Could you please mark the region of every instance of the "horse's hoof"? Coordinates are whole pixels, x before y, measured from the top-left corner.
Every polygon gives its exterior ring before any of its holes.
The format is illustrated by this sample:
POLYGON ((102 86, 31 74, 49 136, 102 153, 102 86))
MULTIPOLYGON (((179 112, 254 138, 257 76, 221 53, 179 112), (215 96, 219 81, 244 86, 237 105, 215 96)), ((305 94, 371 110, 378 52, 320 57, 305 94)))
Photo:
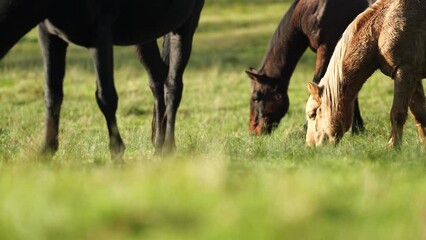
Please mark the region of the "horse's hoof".
POLYGON ((157 156, 165 156, 173 154, 176 150, 176 148, 174 144, 168 146, 168 145, 165 144, 161 147, 155 147, 154 155, 157 156))
POLYGON ((393 149, 394 145, 394 143, 393 139, 390 139, 387 144, 386 147, 389 151, 390 150, 393 149))
POLYGON ((400 150, 401 144, 399 141, 394 141, 396 140, 392 138, 390 139, 389 140, 386 146, 388 150, 400 150))
POLYGON ((169 155, 173 154, 176 150, 176 147, 174 143, 170 144, 165 144, 163 147, 162 151, 163 155, 169 155))
POLYGON ((112 145, 110 147, 111 160, 116 163, 124 163, 123 158, 123 157, 125 150, 125 146, 123 142, 120 142, 120 143, 112 145))
POLYGON ((45 161, 51 161, 58 149, 59 145, 58 141, 54 141, 50 143, 45 143, 43 144, 39 154, 41 158, 45 161))

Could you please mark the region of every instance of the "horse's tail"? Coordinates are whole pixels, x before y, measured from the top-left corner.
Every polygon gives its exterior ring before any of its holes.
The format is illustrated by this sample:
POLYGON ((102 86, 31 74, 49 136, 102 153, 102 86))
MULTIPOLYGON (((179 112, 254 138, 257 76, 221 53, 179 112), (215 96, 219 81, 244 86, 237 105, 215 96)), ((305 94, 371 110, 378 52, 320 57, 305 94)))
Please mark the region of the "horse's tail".
POLYGON ((50 0, 11 0, 9 1, 2 1, 0 4, 0 59, 2 59, 13 46, 28 32, 47 17, 50 0))

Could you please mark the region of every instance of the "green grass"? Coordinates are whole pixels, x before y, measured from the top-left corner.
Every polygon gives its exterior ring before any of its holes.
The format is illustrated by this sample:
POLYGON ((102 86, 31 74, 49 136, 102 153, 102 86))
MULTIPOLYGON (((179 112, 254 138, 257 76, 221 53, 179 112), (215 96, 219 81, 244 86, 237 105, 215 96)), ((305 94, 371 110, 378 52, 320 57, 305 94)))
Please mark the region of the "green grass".
POLYGON ((314 54, 309 51, 302 57, 290 84, 290 111, 273 135, 259 138, 248 136, 248 102, 250 95, 250 82, 243 72, 249 66, 259 66, 269 40, 290 2, 271 0, 207 0, 194 44, 193 54, 185 76, 185 89, 177 121, 177 154, 166 158, 154 157, 150 138, 150 127, 153 98, 148 86, 146 73, 136 59, 132 47, 115 48, 115 79, 120 100, 117 115, 121 132, 127 147, 124 166, 115 166, 109 159, 107 132, 104 120, 94 98, 95 78, 91 61, 86 50, 73 46, 69 51, 60 133, 60 149, 50 163, 40 162, 37 154, 42 140, 44 123, 43 70, 35 30, 29 34, 0 62, 0 239, 368 239, 426 239, 426 173, 425 148, 419 145, 414 125, 411 119, 407 121, 402 149, 398 152, 385 150, 385 145, 390 130, 389 115, 394 83, 378 72, 366 84, 360 94, 360 105, 368 130, 360 136, 346 135, 339 146, 310 149, 305 147, 302 127, 307 96, 306 83, 313 77, 314 54))

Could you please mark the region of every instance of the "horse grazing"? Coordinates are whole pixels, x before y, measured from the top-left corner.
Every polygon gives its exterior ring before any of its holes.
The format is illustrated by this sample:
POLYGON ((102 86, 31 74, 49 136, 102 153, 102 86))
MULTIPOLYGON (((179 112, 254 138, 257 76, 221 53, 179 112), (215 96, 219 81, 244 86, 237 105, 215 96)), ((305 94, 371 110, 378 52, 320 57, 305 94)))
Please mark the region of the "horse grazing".
POLYGON ((97 76, 96 101, 106 120, 109 134, 111 157, 120 158, 124 152, 125 148, 117 126, 116 113, 118 98, 114 84, 113 69, 113 45, 136 45, 137 56, 148 72, 149 78, 149 85, 155 98, 152 126, 152 140, 157 152, 166 152, 175 149, 175 137, 174 133, 176 113, 180 103, 183 87, 182 76, 189 59, 191 52, 193 35, 197 27, 204 0, 161 0, 151 1, 129 0, 73 0, 67 1, 45 0, 0 0, 0 60, 13 45, 22 37, 39 23, 39 38, 43 56, 46 76, 45 81, 46 121, 43 152, 55 152, 58 147, 58 138, 59 118, 63 94, 63 82, 65 71, 65 62, 67 46, 70 42, 88 49, 93 60, 97 76), (157 38, 164 36, 163 50, 162 55, 156 42, 157 38))
POLYGON ((426 76, 426 1, 410 0, 379 0, 355 19, 344 33, 334 52, 326 74, 319 84, 309 83, 308 88, 311 94, 307 103, 306 110, 308 121, 308 128, 306 138, 307 145, 320 145, 328 138, 329 142, 337 143, 349 128, 351 124, 354 101, 364 82, 378 69, 394 80, 394 92, 392 108, 390 113, 391 125, 390 137, 387 144, 387 148, 398 148, 402 141, 403 126, 406 120, 408 109, 412 112, 418 131, 420 142, 423 143, 426 131, 426 101, 421 80, 426 76))
MULTIPOLYGON (((318 83, 323 76, 337 42, 346 28, 353 19, 370 5, 372 0, 295 0, 279 24, 270 42, 259 71, 251 68, 245 72, 252 80, 252 93, 250 103, 250 109, 249 132, 258 135, 265 133, 271 133, 288 111, 289 107, 288 87, 290 79, 298 61, 309 46, 316 54, 316 63, 313 81, 318 83)), ((353 129, 354 133, 364 130, 363 121, 356 100, 353 129)))

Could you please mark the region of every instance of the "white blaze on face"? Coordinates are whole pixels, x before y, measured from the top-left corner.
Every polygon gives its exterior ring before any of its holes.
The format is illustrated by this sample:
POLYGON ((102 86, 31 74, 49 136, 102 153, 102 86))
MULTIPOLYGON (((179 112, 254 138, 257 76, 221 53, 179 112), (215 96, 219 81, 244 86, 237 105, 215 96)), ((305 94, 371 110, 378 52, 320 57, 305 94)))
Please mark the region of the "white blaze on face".
POLYGON ((306 139, 306 143, 308 146, 312 146, 316 145, 317 126, 316 122, 318 113, 317 112, 319 107, 319 103, 313 99, 312 95, 311 95, 308 100, 306 107, 307 128, 306 139))
POLYGON ((306 109, 306 115, 308 123, 307 131, 306 136, 306 144, 309 146, 317 146, 322 144, 325 139, 326 135, 323 128, 324 125, 322 117, 321 104, 321 97, 323 90, 323 88, 314 83, 308 83, 308 89, 311 94, 307 102, 306 109))

